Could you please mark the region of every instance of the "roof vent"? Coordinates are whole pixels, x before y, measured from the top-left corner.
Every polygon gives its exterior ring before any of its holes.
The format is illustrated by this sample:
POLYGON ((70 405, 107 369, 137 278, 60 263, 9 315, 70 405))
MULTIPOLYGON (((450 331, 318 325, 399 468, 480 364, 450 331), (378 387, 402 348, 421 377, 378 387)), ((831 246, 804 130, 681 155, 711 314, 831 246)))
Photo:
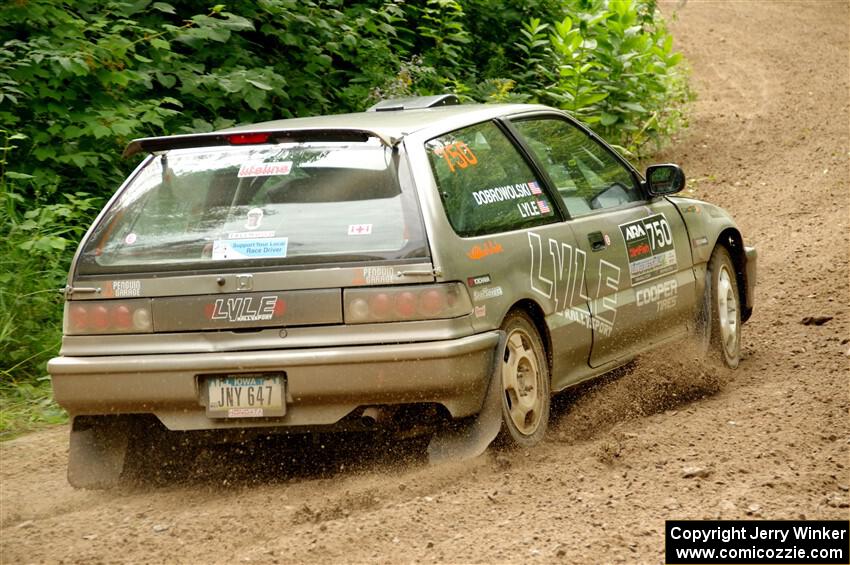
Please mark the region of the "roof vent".
POLYGON ((406 97, 404 98, 391 99, 379 102, 368 109, 368 111, 393 111, 430 108, 460 104, 458 97, 454 94, 443 94, 439 95, 406 97))

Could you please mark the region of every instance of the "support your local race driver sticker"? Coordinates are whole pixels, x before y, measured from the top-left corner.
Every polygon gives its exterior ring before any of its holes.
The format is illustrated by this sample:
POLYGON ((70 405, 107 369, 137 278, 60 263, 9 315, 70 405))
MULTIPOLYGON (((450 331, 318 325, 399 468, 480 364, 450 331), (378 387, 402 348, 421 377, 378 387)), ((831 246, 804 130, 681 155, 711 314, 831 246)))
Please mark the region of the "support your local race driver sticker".
POLYGON ((267 258, 283 258, 287 256, 288 238, 263 238, 259 239, 225 240, 213 241, 212 260, 260 259, 267 258))

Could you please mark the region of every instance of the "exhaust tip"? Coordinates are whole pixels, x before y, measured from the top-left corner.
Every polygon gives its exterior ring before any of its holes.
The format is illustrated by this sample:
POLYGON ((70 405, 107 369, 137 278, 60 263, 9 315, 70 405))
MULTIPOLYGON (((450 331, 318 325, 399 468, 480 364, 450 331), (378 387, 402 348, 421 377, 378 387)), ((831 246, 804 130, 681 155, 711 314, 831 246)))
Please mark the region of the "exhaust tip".
POLYGON ((365 408, 361 414, 361 423, 365 426, 370 428, 375 426, 386 417, 387 414, 385 410, 381 408, 373 406, 370 406, 365 408))

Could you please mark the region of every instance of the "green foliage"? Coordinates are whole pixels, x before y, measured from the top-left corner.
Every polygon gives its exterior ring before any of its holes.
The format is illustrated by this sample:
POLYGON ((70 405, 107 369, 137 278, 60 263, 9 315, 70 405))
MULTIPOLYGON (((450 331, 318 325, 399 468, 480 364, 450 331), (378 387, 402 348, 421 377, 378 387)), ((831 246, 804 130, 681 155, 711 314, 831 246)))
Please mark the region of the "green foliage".
POLYGON ((36 383, 45 376, 44 361, 56 352, 60 334, 62 288, 73 249, 94 216, 135 163, 120 160, 122 150, 133 137, 208 131, 241 123, 299 116, 358 111, 382 97, 455 92, 465 100, 491 102, 540 101, 571 111, 607 137, 634 152, 666 138, 682 121, 681 107, 689 95, 678 55, 652 0, 239 0, 217 5, 191 0, 175 3, 146 0, 15 0, 0 4, 0 232, 0 374, 5 383, 36 383))
POLYGON ((690 99, 685 72, 680 68, 681 54, 672 51, 672 37, 657 14, 654 0, 566 0, 566 15, 550 27, 533 18, 523 26, 522 37, 517 45, 528 63, 518 75, 524 80, 517 86, 532 91, 532 98, 567 110, 628 152, 637 154, 649 141, 659 146, 683 120, 682 108, 690 99))
POLYGON ((48 376, 32 380, 0 380, 0 440, 10 439, 24 432, 46 425, 62 423, 66 421, 67 417, 63 410, 52 401, 52 391, 48 376))
POLYGON ((64 286, 70 253, 103 203, 103 199, 81 192, 63 195, 61 201, 27 209, 27 201, 21 194, 11 190, 12 182, 32 180, 33 176, 8 169, 10 157, 26 138, 22 133, 10 134, 0 128, 0 196, 4 205, 0 212, 0 298, 0 392, 0 436, 18 431, 19 427, 60 420, 63 412, 51 403, 47 378, 43 370, 45 361, 58 351, 63 296, 59 290, 64 286))

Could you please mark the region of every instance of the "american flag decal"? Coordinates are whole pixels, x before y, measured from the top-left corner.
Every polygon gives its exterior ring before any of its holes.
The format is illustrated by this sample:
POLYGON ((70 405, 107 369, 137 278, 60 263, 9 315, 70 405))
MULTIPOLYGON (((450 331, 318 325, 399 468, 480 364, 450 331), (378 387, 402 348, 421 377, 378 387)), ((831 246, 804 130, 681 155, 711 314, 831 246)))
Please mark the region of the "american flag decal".
POLYGON ((531 181, 527 183, 527 185, 533 195, 538 195, 542 194, 542 191, 536 181, 531 181))
POLYGON ((537 200, 538 207, 541 213, 543 214, 547 214, 551 213, 551 209, 547 203, 545 201, 541 200, 537 200))

